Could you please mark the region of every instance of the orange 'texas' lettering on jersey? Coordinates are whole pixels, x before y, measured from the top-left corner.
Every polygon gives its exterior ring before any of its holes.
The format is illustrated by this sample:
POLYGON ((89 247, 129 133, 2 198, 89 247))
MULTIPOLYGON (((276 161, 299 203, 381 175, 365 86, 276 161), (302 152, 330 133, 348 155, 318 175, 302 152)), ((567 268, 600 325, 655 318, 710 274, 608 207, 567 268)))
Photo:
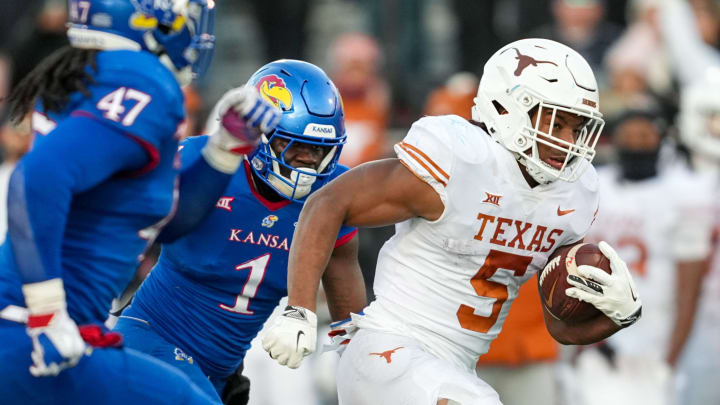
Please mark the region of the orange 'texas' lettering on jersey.
POLYGON ((385 358, 385 359, 388 364, 392 362, 392 361, 391 357, 394 352, 400 349, 405 348, 403 347, 397 347, 397 348, 379 353, 369 353, 369 355, 377 355, 377 356, 385 358))
POLYGON ((548 232, 548 227, 518 220, 478 213, 477 219, 482 221, 478 232, 473 238, 482 241, 489 223, 494 228, 487 233, 493 235, 489 242, 499 246, 505 246, 529 251, 544 252, 548 252, 553 248, 557 241, 557 237, 561 236, 564 231, 560 229, 553 229, 548 232), (535 232, 529 232, 531 236, 529 244, 526 244, 526 240, 523 236, 533 227, 535 232))

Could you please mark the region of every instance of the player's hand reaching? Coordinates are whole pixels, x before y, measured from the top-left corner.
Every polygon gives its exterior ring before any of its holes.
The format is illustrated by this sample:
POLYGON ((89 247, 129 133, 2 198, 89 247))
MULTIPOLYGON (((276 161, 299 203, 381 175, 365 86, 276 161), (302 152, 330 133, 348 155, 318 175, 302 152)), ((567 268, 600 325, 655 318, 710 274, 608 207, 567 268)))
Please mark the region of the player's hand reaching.
POLYGON ((225 93, 219 101, 215 109, 220 123, 217 130, 210 137, 207 148, 203 149, 203 153, 208 161, 219 170, 230 173, 235 171, 243 156, 251 153, 260 142, 262 134, 268 134, 273 131, 280 119, 282 111, 260 96, 257 90, 251 86, 243 86, 232 89, 225 93))
POLYGON ((357 315, 364 315, 363 311, 361 311, 357 314, 351 313, 351 316, 345 319, 331 323, 330 325, 331 329, 328 335, 332 344, 325 345, 323 351, 334 351, 341 355, 344 351, 351 340, 354 336, 358 329, 356 322, 357 315))
POLYGON ((641 315, 642 304, 633 280, 626 264, 609 244, 603 241, 599 243, 599 247, 602 252, 609 260, 612 274, 608 274, 604 271, 595 267, 587 265, 578 266, 578 272, 583 278, 590 279, 598 284, 600 288, 592 288, 580 281, 568 276, 567 280, 573 287, 566 289, 566 295, 591 304, 621 327, 627 327, 639 319, 641 315))
POLYGON ((281 365, 286 365, 290 368, 295 369, 299 366, 304 357, 314 352, 316 347, 317 321, 316 314, 308 309, 288 305, 280 316, 278 316, 263 338, 263 348, 281 365))
POLYGON ((63 283, 61 279, 57 278, 46 281, 22 285, 29 313, 27 323, 27 332, 32 340, 33 349, 31 354, 32 364, 30 368, 30 373, 37 377, 56 375, 66 368, 75 366, 86 350, 86 345, 80 334, 77 326, 67 313, 63 283))

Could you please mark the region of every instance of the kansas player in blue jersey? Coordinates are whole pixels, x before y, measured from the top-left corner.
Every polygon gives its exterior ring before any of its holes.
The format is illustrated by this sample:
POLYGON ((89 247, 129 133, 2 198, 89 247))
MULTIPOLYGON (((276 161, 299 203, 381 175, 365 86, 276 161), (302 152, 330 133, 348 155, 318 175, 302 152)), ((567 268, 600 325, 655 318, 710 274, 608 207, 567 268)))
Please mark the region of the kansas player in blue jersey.
POLYGON ((15 404, 73 404, 94 403, 117 404, 209 404, 219 402, 203 393, 185 375, 145 354, 121 347, 121 336, 102 329, 111 301, 127 285, 146 246, 154 239, 169 241, 175 239, 202 221, 231 179, 243 157, 259 141, 260 131, 269 132, 278 120, 280 111, 261 98, 255 89, 245 88, 227 93, 220 102, 221 126, 194 158, 179 168, 177 129, 184 117, 180 86, 202 70, 214 45, 210 24, 214 5, 203 0, 70 0, 70 45, 47 58, 17 86, 10 98, 11 112, 17 120, 32 112, 36 138, 33 148, 20 162, 11 177, 8 194, 8 238, 0 250, 0 402, 15 404))
MULTIPOLYGON (((261 68, 249 79, 248 85, 258 88, 261 95, 283 110, 277 129, 263 135, 261 144, 235 175, 211 215, 194 231, 171 244, 164 244, 158 262, 118 321, 115 330, 122 332, 127 345, 150 354, 180 368, 208 392, 221 394, 226 403, 237 403, 224 388, 227 380, 241 364, 250 344, 282 297, 286 295, 288 254, 295 226, 305 199, 313 192, 348 169, 336 163, 345 140, 344 116, 340 97, 334 85, 321 69, 306 62, 280 59, 261 68)), ((337 320, 347 317, 349 312, 361 310, 366 301, 364 288, 347 289, 348 285, 363 285, 357 258, 356 228, 345 227, 340 230, 324 279, 332 317, 337 320)), ((207 141, 207 137, 194 137, 183 142, 183 159, 193 159, 207 141)), ((316 343, 299 336, 299 345, 314 347, 316 343)), ((311 323, 316 324, 315 314, 309 313, 311 323)))

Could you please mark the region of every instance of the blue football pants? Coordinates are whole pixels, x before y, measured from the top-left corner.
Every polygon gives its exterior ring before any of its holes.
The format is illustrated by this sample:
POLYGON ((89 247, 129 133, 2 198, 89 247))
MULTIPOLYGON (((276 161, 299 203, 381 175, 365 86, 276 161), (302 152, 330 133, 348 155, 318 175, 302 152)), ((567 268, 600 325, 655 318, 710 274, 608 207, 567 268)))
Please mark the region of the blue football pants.
POLYGON ((199 388, 209 396, 215 397, 220 402, 220 394, 225 385, 225 381, 220 382, 209 379, 192 356, 192 353, 187 353, 175 345, 157 334, 147 322, 141 319, 122 315, 112 330, 123 334, 125 346, 149 355, 170 365, 180 370, 199 388))
POLYGON ((0 396, 0 402, 4 404, 31 405, 71 404, 76 405, 88 404, 119 405, 166 404, 179 405, 221 405, 219 398, 210 396, 197 387, 184 373, 165 363, 142 353, 128 348, 95 348, 89 356, 84 356, 75 367, 63 370, 56 377, 35 377, 30 374, 32 343, 26 333, 24 325, 0 319, 0 396))

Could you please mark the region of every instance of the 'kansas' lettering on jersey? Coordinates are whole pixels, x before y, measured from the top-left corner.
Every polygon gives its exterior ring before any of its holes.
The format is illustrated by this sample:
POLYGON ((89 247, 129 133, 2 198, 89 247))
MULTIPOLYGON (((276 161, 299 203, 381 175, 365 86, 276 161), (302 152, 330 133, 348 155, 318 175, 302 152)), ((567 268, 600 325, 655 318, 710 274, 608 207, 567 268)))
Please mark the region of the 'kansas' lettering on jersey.
MULTIPOLYGON (((97 72, 91 71, 94 81, 89 84, 89 98, 78 92, 73 94, 65 110, 58 114, 45 112, 39 103, 33 117, 33 129, 36 136, 34 149, 53 137, 64 135, 63 122, 79 118, 75 122, 99 123, 102 130, 93 129, 92 136, 100 137, 121 134, 130 138, 145 150, 148 157, 146 165, 131 172, 121 173, 84 192, 73 195, 66 221, 60 254, 61 265, 70 316, 79 324, 104 321, 112 299, 121 293, 133 276, 139 258, 149 242, 141 237, 140 232, 166 217, 171 211, 178 168, 175 159, 178 143, 176 131, 184 117, 182 92, 171 72, 158 61, 157 57, 148 53, 118 50, 97 52, 97 72)), ((24 305, 14 255, 9 242, 0 250, 0 309, 8 304, 24 305)), ((33 207, 34 201, 27 201, 29 211, 45 207, 33 207)))
MULTIPOLYGON (((179 347, 196 361, 207 375, 220 378, 228 376, 237 368, 250 344, 282 297, 287 295, 287 266, 290 244, 302 205, 285 200, 278 202, 268 202, 255 190, 249 164, 245 161, 217 203, 216 208, 203 223, 190 234, 171 244, 164 245, 159 261, 137 293, 131 306, 123 314, 146 320, 160 336, 179 347)), ((183 142, 182 155, 183 166, 190 160, 198 157, 208 137, 194 137, 183 142)), ((356 233, 356 228, 341 227, 336 246, 340 246, 350 240, 356 233)), ((340 167, 332 177, 338 176, 348 168, 340 167)))

